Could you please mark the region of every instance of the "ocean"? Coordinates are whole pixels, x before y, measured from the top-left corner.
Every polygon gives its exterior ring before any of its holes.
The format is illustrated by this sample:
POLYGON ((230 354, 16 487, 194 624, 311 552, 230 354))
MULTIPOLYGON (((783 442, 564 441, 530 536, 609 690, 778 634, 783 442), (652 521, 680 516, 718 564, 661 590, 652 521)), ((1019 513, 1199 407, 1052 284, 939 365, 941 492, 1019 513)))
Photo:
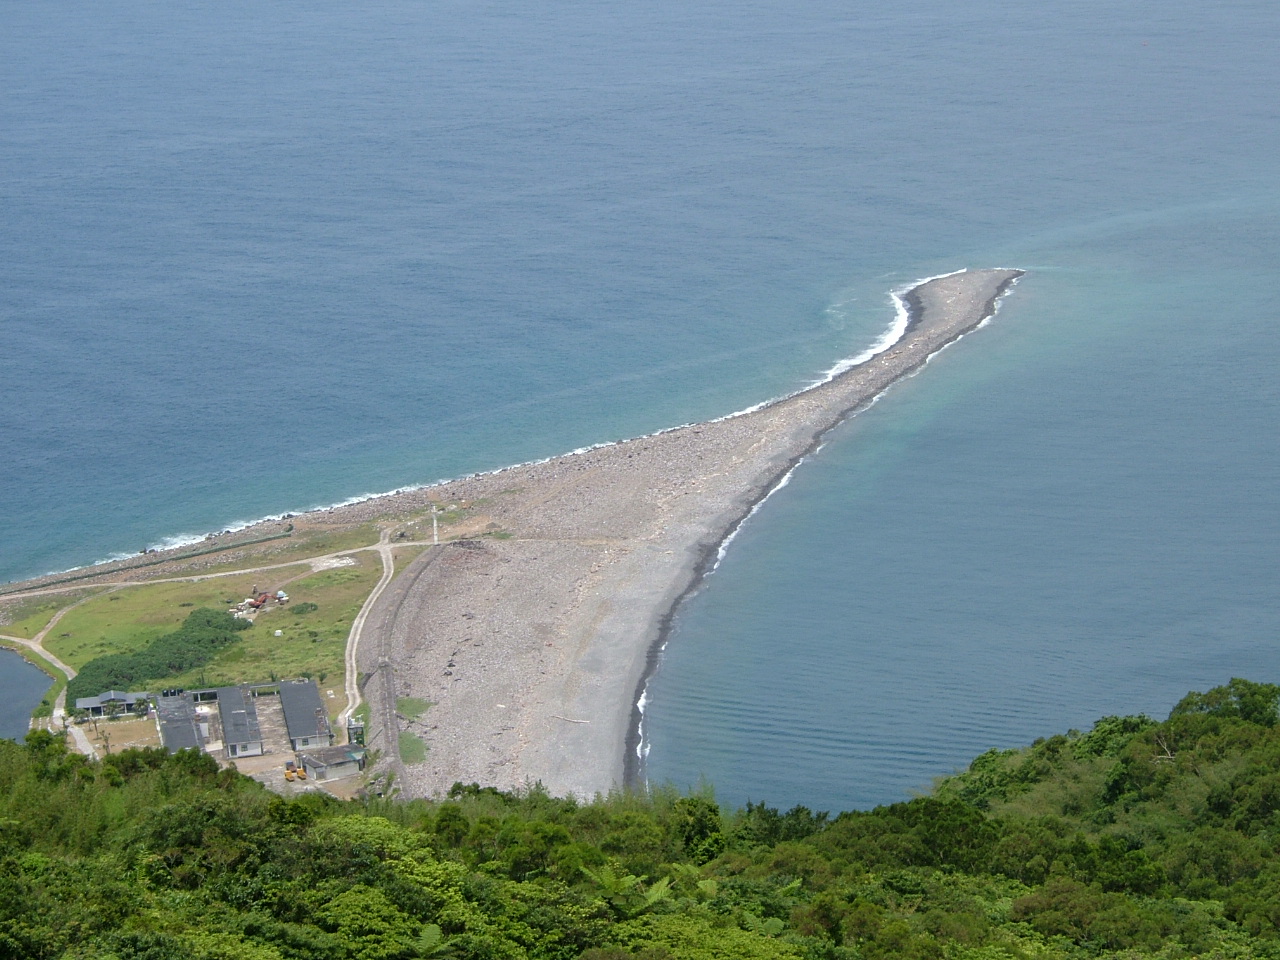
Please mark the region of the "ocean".
POLYGON ((1277 680, 1278 310, 1270 294, 1280 245, 1280 125, 1274 100, 1280 18, 1272 5, 1083 1, 1054 7, 919 0, 872 11, 824 1, 717 5, 546 3, 533 10, 460 2, 189 7, 138 0, 0 6, 0 505, 0 582, 72 567, 276 515, 545 456, 723 414, 798 388, 869 344, 892 322, 891 288, 969 265, 1029 270, 992 324, 955 345, 839 430, 745 526, 704 588, 682 609, 646 702, 646 771, 652 782, 713 783, 721 799, 835 810, 902 799, 976 755, 1121 712, 1164 713, 1182 694, 1239 676, 1277 680))

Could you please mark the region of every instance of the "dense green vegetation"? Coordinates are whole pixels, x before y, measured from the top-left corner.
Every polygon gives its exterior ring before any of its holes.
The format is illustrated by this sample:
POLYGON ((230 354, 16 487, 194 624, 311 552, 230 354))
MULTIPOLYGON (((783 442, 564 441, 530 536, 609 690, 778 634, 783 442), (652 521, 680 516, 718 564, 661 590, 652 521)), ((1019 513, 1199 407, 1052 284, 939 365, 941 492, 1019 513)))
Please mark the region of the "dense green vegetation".
POLYGON ((441 802, 374 800, 344 804, 317 793, 282 798, 196 754, 129 751, 95 762, 70 754, 48 733, 32 733, 25 746, 0 741, 0 957, 138 960, 387 960, 428 957, 659 960, 743 957, 825 960, 1055 958, 1280 958, 1280 687, 1239 681, 1183 700, 1162 724, 1145 717, 1105 717, 1088 732, 1051 737, 1023 750, 988 752, 928 798, 833 817, 798 807, 784 813, 761 805, 723 812, 709 795, 612 796, 588 803, 552 798, 537 787, 514 795, 460 784, 441 802))
POLYGON ((78 698, 94 696, 108 690, 134 691, 143 689, 147 684, 171 678, 209 662, 220 649, 238 640, 240 632, 252 624, 222 611, 200 607, 189 614, 178 629, 163 635, 140 650, 134 652, 110 654, 90 660, 68 684, 68 698, 72 703, 78 698))

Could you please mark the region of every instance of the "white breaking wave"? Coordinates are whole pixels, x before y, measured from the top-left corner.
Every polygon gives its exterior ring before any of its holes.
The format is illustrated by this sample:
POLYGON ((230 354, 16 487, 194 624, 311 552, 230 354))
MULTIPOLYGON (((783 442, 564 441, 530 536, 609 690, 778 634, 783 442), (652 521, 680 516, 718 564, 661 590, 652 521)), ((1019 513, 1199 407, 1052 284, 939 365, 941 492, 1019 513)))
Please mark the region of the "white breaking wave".
MULTIPOLYGON (((905 298, 906 294, 925 283, 966 272, 962 269, 916 280, 891 290, 890 295, 895 308, 895 316, 888 328, 863 352, 839 361, 820 377, 805 387, 790 394, 768 400, 709 422, 717 422, 754 412, 771 404, 800 394, 829 382, 835 378, 886 351, 903 337, 911 320, 910 310, 905 298)), ((775 493, 787 486, 795 472, 806 459, 820 452, 826 446, 823 441, 809 454, 798 459, 731 529, 717 546, 716 559, 703 576, 708 576, 718 570, 730 546, 747 523, 775 493)), ((640 718, 637 729, 636 757, 642 761, 648 756, 651 747, 645 735, 644 715, 648 700, 648 687, 657 671, 656 667, 642 685, 636 705, 640 718)), ((659 666, 666 647, 665 640, 659 648, 656 659, 659 666)), ((876 403, 884 393, 879 393, 870 399, 868 405, 876 403)), ((984 326, 992 318, 987 317, 977 327, 984 326)), ((996 304, 997 311, 1003 297, 996 304)))
POLYGON ((648 743, 644 733, 644 723, 645 709, 648 701, 647 694, 647 682, 637 701, 636 705, 640 718, 637 728, 637 735, 636 755, 638 759, 644 760, 648 753, 648 743))
POLYGON ((910 312, 904 296, 913 289, 931 281, 968 272, 964 269, 912 281, 889 292, 895 307, 895 318, 885 332, 862 353, 839 361, 824 374, 805 389, 811 389, 831 381, 836 377, 884 352, 900 340, 905 332, 910 321, 910 312))
MULTIPOLYGON (((197 545, 221 533, 235 533, 261 523, 277 521, 301 514, 322 512, 463 480, 492 475, 569 456, 577 456, 624 443, 629 440, 617 440, 588 445, 563 453, 489 470, 399 487, 391 491, 356 495, 334 503, 282 511, 252 520, 234 521, 220 530, 169 536, 147 547, 147 551, 162 551, 197 545)), ((962 269, 915 280, 889 291, 896 315, 888 328, 864 352, 839 361, 817 379, 797 390, 705 422, 715 423, 751 413, 819 386, 890 348, 903 336, 910 318, 904 295, 912 289, 933 280, 966 272, 962 269)), ((46 576, 75 572, 99 565, 137 557, 137 553, 121 552, 85 565, 49 572, 46 576)), ((645 434, 632 439, 655 437, 694 425, 691 421, 645 434)), ((723 550, 741 527, 740 522, 720 546, 715 567, 723 557, 723 550)), ((765 500, 789 480, 789 473, 766 495, 765 500)))
POLYGON ((716 560, 706 572, 706 576, 716 572, 727 553, 728 548, 748 521, 760 510, 767 500, 788 484, 796 469, 806 458, 801 458, 787 470, 779 480, 754 504, 746 515, 731 529, 718 546, 716 560))
MULTIPOLYGON (((267 515, 251 520, 234 521, 217 531, 172 535, 147 546, 147 552, 171 550, 204 543, 221 534, 235 533, 263 523, 283 520, 306 513, 319 513, 437 485, 433 483, 408 486, 384 493, 370 493, 353 496, 339 502, 267 515)), ((52 572, 44 576, 80 571, 98 565, 138 557, 138 552, 121 552, 85 565, 52 572)))

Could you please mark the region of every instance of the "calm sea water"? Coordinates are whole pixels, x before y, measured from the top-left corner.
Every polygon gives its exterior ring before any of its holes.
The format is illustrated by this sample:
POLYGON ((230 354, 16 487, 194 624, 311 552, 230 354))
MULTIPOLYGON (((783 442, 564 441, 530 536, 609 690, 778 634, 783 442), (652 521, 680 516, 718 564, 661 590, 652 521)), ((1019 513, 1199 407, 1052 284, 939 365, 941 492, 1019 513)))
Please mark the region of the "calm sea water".
POLYGON ((707 775, 725 798, 836 808, 898 798, 988 746, 1012 744, 1113 711, 1163 711, 1183 692, 1241 674, 1275 680, 1277 391, 1274 280, 1280 136, 1273 96, 1280 17, 1269 4, 1079 2, 1054 10, 980 0, 963 8, 928 0, 867 12, 829 1, 713 8, 553 2, 529 11, 462 2, 281 5, 229 2, 206 10, 138 0, 69 3, 0 5, 0 581, 73 566, 261 517, 528 459, 720 414, 794 388, 869 343, 892 318, 885 291, 913 278, 973 264, 1031 269, 996 323, 947 352, 841 431, 750 523, 704 591, 684 610, 649 699, 649 775, 685 785, 707 775))

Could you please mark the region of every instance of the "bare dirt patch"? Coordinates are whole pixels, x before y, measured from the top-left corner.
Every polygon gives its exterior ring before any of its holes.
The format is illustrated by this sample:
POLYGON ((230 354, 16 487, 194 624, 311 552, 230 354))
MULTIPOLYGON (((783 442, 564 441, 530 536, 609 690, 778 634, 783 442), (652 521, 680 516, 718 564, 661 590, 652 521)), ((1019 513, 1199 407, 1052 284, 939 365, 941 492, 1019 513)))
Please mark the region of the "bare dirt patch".
POLYGON ((161 747, 161 741, 155 720, 149 717, 136 719, 99 720, 87 722, 80 727, 100 756, 133 748, 161 747))

